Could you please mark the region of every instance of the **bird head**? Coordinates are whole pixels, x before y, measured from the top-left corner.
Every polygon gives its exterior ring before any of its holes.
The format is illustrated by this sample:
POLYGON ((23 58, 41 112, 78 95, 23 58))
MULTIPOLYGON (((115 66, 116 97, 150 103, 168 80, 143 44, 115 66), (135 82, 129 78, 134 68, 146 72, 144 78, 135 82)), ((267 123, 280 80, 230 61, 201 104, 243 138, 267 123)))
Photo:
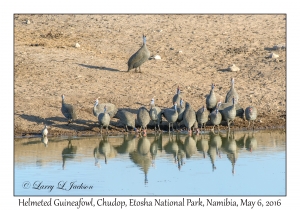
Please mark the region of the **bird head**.
POLYGON ((177 94, 181 93, 180 92, 180 87, 178 85, 177 90, 177 94))
POLYGON ((99 102, 97 97, 94 102, 94 106, 97 106, 99 102))
POLYGON ((146 36, 147 35, 143 34, 143 42, 145 45, 146 41, 146 36))
POLYGON ((150 105, 154 105, 155 103, 154 96, 151 100, 150 105))

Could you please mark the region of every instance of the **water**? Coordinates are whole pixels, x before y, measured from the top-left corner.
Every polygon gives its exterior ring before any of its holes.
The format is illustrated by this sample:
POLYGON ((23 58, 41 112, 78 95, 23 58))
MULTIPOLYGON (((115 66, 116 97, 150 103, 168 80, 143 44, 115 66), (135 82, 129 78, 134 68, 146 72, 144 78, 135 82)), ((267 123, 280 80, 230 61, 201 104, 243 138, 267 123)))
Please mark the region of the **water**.
POLYGON ((213 134, 207 134, 197 136, 179 135, 149 135, 145 137, 138 137, 134 135, 112 136, 76 137, 72 138, 64 137, 57 138, 49 137, 42 142, 41 138, 15 139, 14 195, 43 195, 47 196, 60 195, 110 195, 114 196, 129 195, 187 195, 211 196, 216 195, 226 196, 231 195, 259 195, 286 196, 286 136, 284 131, 261 131, 259 132, 243 132, 213 134))

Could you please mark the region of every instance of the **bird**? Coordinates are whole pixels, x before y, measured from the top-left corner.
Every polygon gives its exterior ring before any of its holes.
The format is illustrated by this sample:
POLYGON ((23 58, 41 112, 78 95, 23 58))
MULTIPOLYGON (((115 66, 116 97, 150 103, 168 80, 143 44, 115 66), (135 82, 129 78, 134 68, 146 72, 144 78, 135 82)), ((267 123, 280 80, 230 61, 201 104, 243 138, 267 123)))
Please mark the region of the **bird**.
POLYGON ((205 131, 206 124, 208 121, 209 114, 210 114, 205 105, 197 111, 196 116, 198 124, 199 125, 200 123, 200 129, 202 132, 202 125, 204 128, 205 131))
POLYGON ((222 116, 220 112, 219 113, 219 108, 221 104, 221 102, 218 102, 216 109, 212 112, 210 114, 210 121, 213 125, 212 131, 214 132, 214 128, 216 124, 218 128, 218 132, 220 131, 219 128, 219 124, 220 124, 222 120, 222 116))
POLYGON ((232 98, 236 98, 235 99, 236 104, 237 104, 239 100, 239 96, 237 92, 234 87, 234 78, 231 78, 231 87, 229 91, 228 91, 225 99, 225 103, 230 103, 232 102, 232 98))
POLYGON ((42 137, 48 136, 47 135, 48 133, 47 126, 46 124, 44 128, 42 131, 42 137))
POLYGON ((186 103, 186 107, 183 115, 183 121, 184 125, 188 128, 188 132, 191 133, 191 128, 194 124, 196 120, 196 116, 195 112, 189 103, 186 103))
POLYGON ((206 106, 207 108, 210 112, 215 109, 217 103, 217 99, 215 94, 214 91, 215 84, 213 83, 212 82, 211 89, 211 90, 209 94, 206 98, 206 106))
POLYGON ((110 118, 111 120, 110 116, 107 111, 106 106, 104 106, 104 111, 98 115, 98 121, 101 128, 101 135, 102 133, 102 129, 105 125, 106 126, 106 130, 108 134, 108 127, 110 123, 110 118))
POLYGON ((246 120, 250 121, 249 122, 248 124, 248 128, 249 130, 250 123, 252 120, 253 126, 253 130, 254 128, 254 121, 256 120, 257 116, 257 111, 256 107, 252 106, 250 106, 246 108, 245 111, 245 116, 246 120))
POLYGON ((177 90, 176 94, 173 96, 172 104, 174 104, 176 102, 178 104, 179 104, 182 97, 181 90, 180 92, 180 88, 178 85, 177 90))
POLYGON ((150 118, 149 111, 144 107, 140 107, 137 114, 137 120, 138 124, 142 127, 140 127, 140 132, 142 128, 145 130, 147 130, 147 126, 150 122, 151 119, 150 118))
POLYGON ((177 103, 175 102, 173 107, 171 108, 164 109, 162 112, 162 114, 166 119, 168 121, 169 127, 169 134, 170 132, 170 126, 172 123, 172 131, 174 131, 173 124, 174 123, 177 121, 178 115, 177 107, 177 103))
POLYGON ((129 130, 128 131, 128 126, 133 127, 131 128, 135 129, 135 121, 137 117, 137 115, 128 111, 124 110, 119 110, 116 115, 116 116, 124 126, 125 127, 125 131, 128 132, 129 130))
POLYGON ((76 110, 76 109, 73 105, 69 104, 67 104, 65 103, 65 99, 64 95, 60 96, 62 97, 62 104, 61 111, 64 116, 68 119, 68 124, 69 124, 73 121, 77 119, 76 110))
POLYGON ((137 72, 137 68, 139 68, 139 72, 141 73, 141 68, 140 68, 143 63, 147 61, 150 57, 150 52, 147 48, 146 43, 146 37, 147 36, 143 35, 143 44, 141 48, 129 58, 128 63, 128 71, 134 68, 135 68, 135 72, 137 72))
MULTIPOLYGON (((221 102, 221 101, 220 99, 221 104, 219 106, 218 110, 221 114, 222 115, 222 119, 225 119, 224 114, 224 109, 230 106, 232 106, 232 101, 229 103, 230 102, 226 103, 221 102)), ((244 110, 240 105, 235 103, 236 113, 236 117, 244 118, 244 110)))
POLYGON ((112 119, 116 114, 118 111, 118 109, 114 104, 110 103, 103 103, 99 104, 99 97, 95 100, 94 104, 93 111, 94 116, 97 117, 98 117, 98 116, 102 111, 103 113, 104 107, 105 106, 106 106, 108 114, 109 114, 112 119))
POLYGON ((227 121, 228 128, 230 131, 230 123, 233 122, 236 116, 235 100, 235 98, 232 98, 232 105, 225 108, 223 111, 224 116, 224 120, 227 121))
MULTIPOLYGON (((159 107, 155 106, 155 102, 153 97, 150 103, 150 112, 149 110, 150 119, 156 123, 159 131, 160 131, 159 123, 160 124, 162 120, 162 118, 161 109, 159 107)), ((156 130, 156 124, 155 126, 155 132, 156 130)))
POLYGON ((183 115, 185 110, 185 103, 183 99, 181 98, 180 97, 179 106, 177 106, 178 117, 176 121, 176 124, 177 130, 179 126, 183 119, 183 115))

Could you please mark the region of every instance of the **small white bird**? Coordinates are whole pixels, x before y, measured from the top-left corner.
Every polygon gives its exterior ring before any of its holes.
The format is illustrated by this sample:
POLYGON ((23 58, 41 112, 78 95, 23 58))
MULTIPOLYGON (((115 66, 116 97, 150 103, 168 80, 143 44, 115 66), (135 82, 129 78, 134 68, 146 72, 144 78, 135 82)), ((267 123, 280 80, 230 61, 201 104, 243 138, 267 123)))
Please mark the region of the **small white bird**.
POLYGON ((42 135, 43 137, 47 136, 48 133, 47 126, 46 124, 44 128, 42 131, 42 135))

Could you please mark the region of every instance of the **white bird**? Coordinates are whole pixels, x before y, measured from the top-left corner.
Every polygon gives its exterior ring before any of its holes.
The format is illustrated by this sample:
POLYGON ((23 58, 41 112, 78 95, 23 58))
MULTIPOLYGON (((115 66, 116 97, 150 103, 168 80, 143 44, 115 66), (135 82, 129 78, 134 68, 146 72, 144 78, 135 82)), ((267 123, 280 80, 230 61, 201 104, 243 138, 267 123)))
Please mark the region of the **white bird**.
POLYGON ((47 126, 46 124, 44 128, 42 131, 42 137, 48 136, 47 135, 48 133, 47 126))

